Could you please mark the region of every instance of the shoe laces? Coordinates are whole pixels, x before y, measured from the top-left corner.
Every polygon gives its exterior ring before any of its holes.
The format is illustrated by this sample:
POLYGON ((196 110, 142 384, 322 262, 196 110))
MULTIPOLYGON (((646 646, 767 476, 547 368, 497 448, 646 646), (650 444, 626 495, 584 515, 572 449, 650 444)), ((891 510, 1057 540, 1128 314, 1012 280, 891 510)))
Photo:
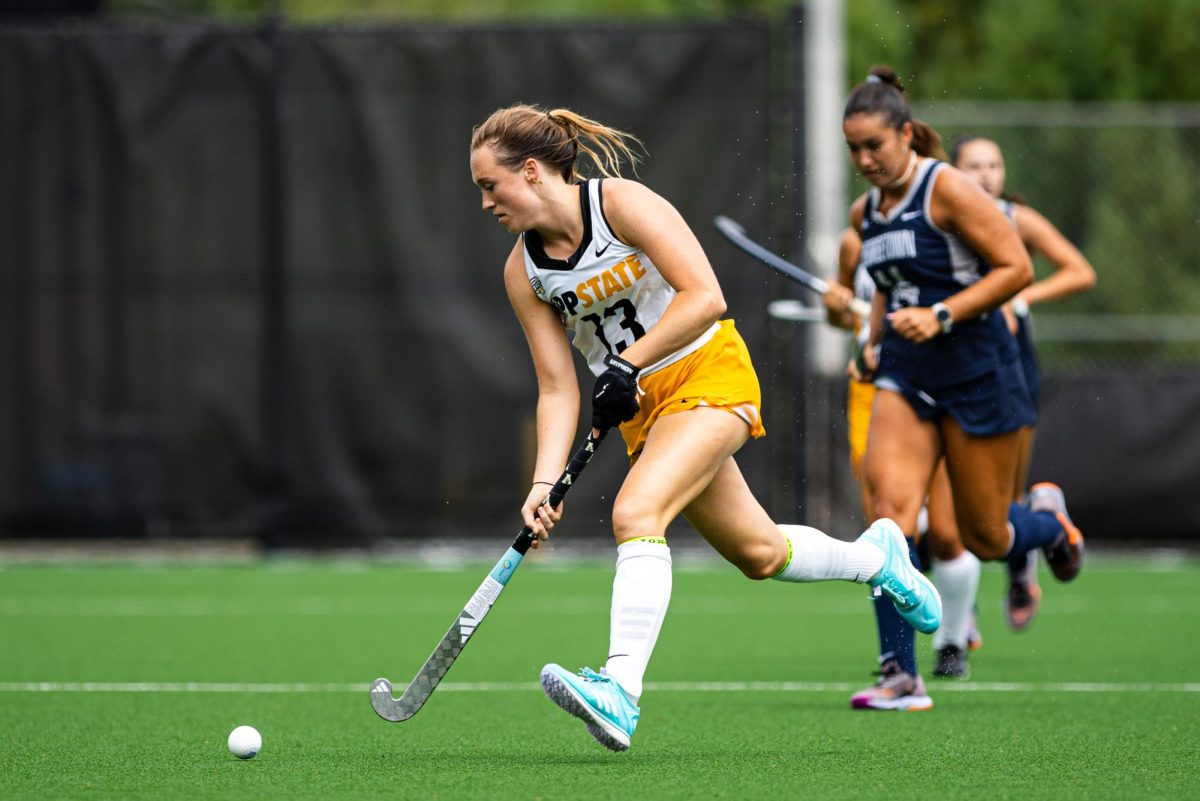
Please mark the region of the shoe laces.
POLYGON ((580 671, 579 675, 586 681, 597 682, 603 683, 611 680, 609 677, 598 673, 588 667, 584 667, 580 671))
POLYGON ((880 666, 873 674, 879 677, 875 686, 882 689, 889 689, 897 695, 910 695, 917 691, 917 678, 903 669, 897 660, 889 660, 880 666))
POLYGON ((898 661, 894 659, 889 659, 882 663, 877 670, 872 671, 870 675, 882 677, 890 677, 904 672, 901 667, 898 661))
POLYGON ((906 611, 916 607, 919 603, 919 599, 915 591, 904 584, 898 576, 888 572, 880 584, 880 588, 886 588, 894 602, 901 610, 906 611))

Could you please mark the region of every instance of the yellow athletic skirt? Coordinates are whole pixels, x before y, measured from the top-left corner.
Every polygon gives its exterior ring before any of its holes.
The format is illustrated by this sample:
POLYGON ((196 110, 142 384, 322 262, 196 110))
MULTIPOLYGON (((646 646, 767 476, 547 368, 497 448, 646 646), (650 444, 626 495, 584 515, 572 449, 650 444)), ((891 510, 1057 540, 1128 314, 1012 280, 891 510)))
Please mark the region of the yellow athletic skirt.
POLYGON ((848 435, 852 465, 856 468, 861 464, 865 451, 873 402, 877 390, 873 384, 850 379, 848 383, 847 404, 848 435))
POLYGON ((746 346, 732 320, 722 320, 716 333, 705 345, 677 362, 640 379, 639 384, 644 394, 639 396, 639 412, 634 418, 620 426, 629 457, 633 457, 642 450, 650 430, 660 416, 689 410, 700 405, 721 409, 739 416, 750 428, 752 438, 762 437, 765 433, 761 418, 761 389, 746 346))

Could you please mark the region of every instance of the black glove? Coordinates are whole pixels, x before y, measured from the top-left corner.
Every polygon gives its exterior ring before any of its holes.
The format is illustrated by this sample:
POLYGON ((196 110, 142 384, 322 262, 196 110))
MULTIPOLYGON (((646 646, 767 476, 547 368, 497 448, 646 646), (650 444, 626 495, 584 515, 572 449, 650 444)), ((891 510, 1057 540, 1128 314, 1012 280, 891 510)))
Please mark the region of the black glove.
POLYGON ((614 355, 605 356, 604 364, 609 368, 597 377, 594 387, 592 401, 592 426, 597 429, 606 430, 633 418, 638 412, 637 390, 636 379, 640 369, 635 365, 614 355))

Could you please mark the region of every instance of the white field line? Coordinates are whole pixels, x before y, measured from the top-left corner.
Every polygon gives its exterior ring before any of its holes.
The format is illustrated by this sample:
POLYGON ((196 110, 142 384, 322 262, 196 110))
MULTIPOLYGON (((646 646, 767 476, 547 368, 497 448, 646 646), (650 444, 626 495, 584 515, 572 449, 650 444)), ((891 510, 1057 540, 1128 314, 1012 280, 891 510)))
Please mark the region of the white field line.
MULTIPOLYGON (((59 617, 193 617, 216 616, 242 617, 285 616, 352 616, 402 612, 409 616, 446 614, 449 606, 427 598, 400 599, 369 597, 304 596, 275 601, 259 599, 247 601, 199 596, 156 599, 136 596, 80 596, 69 598, 21 598, 0 596, 0 618, 59 617)), ((1200 614, 1200 606, 1180 604, 1176 596, 1145 594, 1122 601, 1119 611, 1123 614, 1194 616, 1200 614)), ((697 598, 671 608, 672 615, 762 615, 768 607, 765 603, 751 600, 730 603, 712 599, 697 598)), ((608 614, 608 600, 589 596, 561 596, 554 599, 555 614, 587 615, 608 614)), ((821 598, 819 605, 821 615, 870 615, 868 598, 861 598, 821 598)), ((1085 599, 1066 596, 1053 598, 1055 615, 1071 615, 1096 612, 1094 606, 1085 599)), ((504 604, 515 610, 533 611, 542 609, 542 599, 520 598, 504 604)))
MULTIPOLYGON (((210 682, 0 682, 0 692, 19 693, 329 693, 369 692, 369 683, 232 683, 210 682)), ((1081 682, 954 682, 938 685, 938 692, 1018 693, 1200 693, 1200 682, 1164 683, 1081 682)), ((652 682, 644 685, 647 692, 764 692, 795 693, 850 692, 861 688, 861 684, 834 682, 652 682)), ((540 691, 540 685, 532 682, 449 682, 438 685, 441 692, 516 692, 540 691)))

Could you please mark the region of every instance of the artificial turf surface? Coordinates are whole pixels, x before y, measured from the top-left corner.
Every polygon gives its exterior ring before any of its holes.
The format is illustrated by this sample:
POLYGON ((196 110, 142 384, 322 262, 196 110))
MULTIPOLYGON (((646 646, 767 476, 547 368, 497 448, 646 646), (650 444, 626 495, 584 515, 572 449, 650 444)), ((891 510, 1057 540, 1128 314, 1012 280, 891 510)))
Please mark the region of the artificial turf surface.
MULTIPOLYGON (((794 585, 749 582, 724 563, 678 564, 671 608, 650 669, 639 728, 629 753, 611 754, 594 743, 579 723, 546 700, 535 683, 544 662, 599 668, 606 650, 611 565, 540 556, 522 567, 443 684, 417 716, 402 724, 385 724, 370 709, 366 688, 377 675, 406 686, 491 565, 446 569, 355 561, 271 561, 244 566, 8 566, 0 575, 0 798, 388 798, 392 799, 949 798, 1200 798, 1200 606, 1200 560, 1093 556, 1077 582, 1061 587, 1043 573, 1044 609, 1027 633, 1007 632, 1000 613, 1001 572, 986 565, 979 597, 984 648, 973 655, 970 681, 929 684, 936 708, 922 714, 851 712, 849 694, 872 681, 875 628, 864 588, 848 584, 794 585), (260 756, 243 763, 226 752, 225 737, 237 724, 253 724, 265 738, 260 756)), ((924 671, 931 663, 929 637, 919 639, 924 671)))

